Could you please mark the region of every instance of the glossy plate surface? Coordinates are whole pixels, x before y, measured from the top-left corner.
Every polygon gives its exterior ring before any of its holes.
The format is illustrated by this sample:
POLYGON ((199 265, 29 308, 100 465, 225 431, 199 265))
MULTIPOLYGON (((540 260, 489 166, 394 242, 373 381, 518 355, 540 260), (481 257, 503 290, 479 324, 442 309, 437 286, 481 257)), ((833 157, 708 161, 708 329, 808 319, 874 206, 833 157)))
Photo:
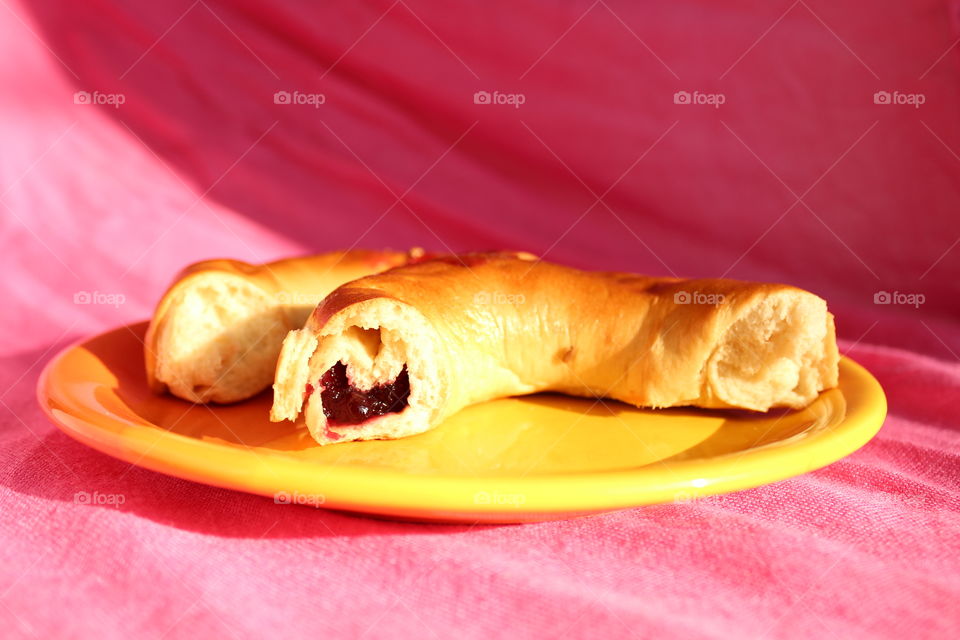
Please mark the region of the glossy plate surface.
POLYGON ((65 349, 47 365, 38 383, 38 398, 47 415, 68 435, 104 453, 139 466, 190 480, 271 497, 276 501, 309 504, 388 517, 463 522, 519 522, 562 518, 740 490, 795 476, 834 462, 861 447, 878 432, 886 413, 886 399, 877 381, 863 368, 845 357, 840 364, 840 388, 823 393, 808 409, 759 415, 746 412, 681 409, 640 410, 612 401, 598 402, 550 394, 501 400, 470 407, 430 432, 401 440, 346 443, 319 447, 302 426, 268 422, 269 392, 237 405, 208 407, 150 393, 143 370, 142 340, 146 322, 114 330, 65 349))

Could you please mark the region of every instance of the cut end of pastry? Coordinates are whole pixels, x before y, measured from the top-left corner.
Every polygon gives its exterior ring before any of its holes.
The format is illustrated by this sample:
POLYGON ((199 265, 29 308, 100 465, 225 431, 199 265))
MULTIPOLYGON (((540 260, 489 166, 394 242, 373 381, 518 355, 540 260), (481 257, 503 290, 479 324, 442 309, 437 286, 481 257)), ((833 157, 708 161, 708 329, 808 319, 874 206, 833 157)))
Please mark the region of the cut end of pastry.
MULTIPOLYGON (((441 356, 427 320, 412 307, 394 299, 377 297, 341 307, 323 323, 320 333, 310 327, 290 333, 284 342, 277 368, 271 420, 296 420, 301 414, 313 438, 321 444, 359 440, 399 438, 423 432, 435 423, 435 408, 442 406, 441 356)), ((328 299, 323 305, 338 308, 337 300, 328 299)), ((348 299, 350 292, 341 290, 348 299)))
POLYGON ((709 387, 707 395, 718 401, 717 405, 765 411, 775 407, 803 408, 813 401, 821 391, 837 386, 839 356, 836 345, 833 317, 827 310, 826 302, 813 294, 791 288, 757 297, 753 304, 744 306, 722 337, 708 362, 705 382, 709 387))
POLYGON ((349 250, 282 260, 261 265, 223 259, 203 261, 186 267, 161 300, 148 329, 145 350, 146 373, 151 390, 158 393, 169 392, 189 401, 229 403, 249 398, 270 386, 283 340, 288 330, 302 326, 319 301, 332 290, 345 282, 403 264, 416 252, 349 250))
POLYGON ((198 403, 209 402, 228 403, 250 398, 270 384, 276 358, 289 327, 287 315, 278 300, 241 277, 226 273, 209 272, 195 274, 182 280, 168 292, 147 333, 148 373, 152 387, 157 391, 168 390, 178 397, 198 403))

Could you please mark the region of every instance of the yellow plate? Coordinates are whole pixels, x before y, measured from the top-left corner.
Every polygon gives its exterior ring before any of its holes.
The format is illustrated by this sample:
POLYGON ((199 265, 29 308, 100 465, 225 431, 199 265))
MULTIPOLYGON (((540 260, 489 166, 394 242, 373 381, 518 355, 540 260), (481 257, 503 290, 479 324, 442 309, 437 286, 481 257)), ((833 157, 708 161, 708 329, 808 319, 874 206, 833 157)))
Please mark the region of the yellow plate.
POLYGON ((663 502, 678 501, 758 486, 817 469, 852 453, 877 433, 886 415, 886 397, 876 380, 863 368, 845 357, 840 364, 840 388, 825 392, 807 410, 753 414, 746 412, 678 409, 640 410, 612 401, 598 402, 550 394, 501 400, 470 407, 430 432, 401 440, 315 445, 303 426, 268 422, 269 392, 238 405, 208 407, 150 393, 146 385, 142 353, 143 323, 111 331, 67 348, 48 364, 38 382, 38 398, 47 415, 68 435, 104 453, 139 466, 194 481, 272 497, 278 502, 316 505, 395 518, 469 522, 517 522, 556 519, 663 502))

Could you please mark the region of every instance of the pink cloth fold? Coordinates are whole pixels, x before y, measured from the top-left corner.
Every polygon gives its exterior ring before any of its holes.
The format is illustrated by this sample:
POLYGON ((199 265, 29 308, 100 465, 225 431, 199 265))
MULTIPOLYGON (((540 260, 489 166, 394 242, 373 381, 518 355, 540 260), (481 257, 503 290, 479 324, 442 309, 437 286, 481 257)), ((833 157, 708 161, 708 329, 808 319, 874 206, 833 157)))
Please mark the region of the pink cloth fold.
POLYGON ((960 215, 960 132, 956 2, 881 3, 868 12, 850 3, 622 2, 444 4, 430 0, 365 5, 261 2, 77 3, 47 0, 0 7, 0 291, 4 298, 0 344, 0 619, 9 637, 494 637, 949 637, 960 624, 960 322, 960 215), (820 471, 765 487, 686 504, 668 504, 570 521, 506 527, 405 524, 274 504, 269 500, 183 481, 130 466, 79 445, 57 431, 37 408, 33 390, 40 369, 59 348, 80 337, 146 318, 174 272, 190 261, 221 255, 255 261, 355 245, 448 249, 521 248, 582 267, 791 282, 825 296, 835 312, 843 348, 876 375, 888 393, 890 414, 880 434, 859 452, 820 471), (120 505, 79 504, 74 496, 95 493, 124 497, 120 505))

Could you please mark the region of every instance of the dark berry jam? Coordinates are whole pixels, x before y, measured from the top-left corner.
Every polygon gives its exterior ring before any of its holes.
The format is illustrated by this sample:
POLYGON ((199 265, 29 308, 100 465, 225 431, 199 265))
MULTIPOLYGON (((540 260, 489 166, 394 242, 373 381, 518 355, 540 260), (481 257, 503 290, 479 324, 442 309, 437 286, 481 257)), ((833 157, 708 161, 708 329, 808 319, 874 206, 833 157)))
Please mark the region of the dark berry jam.
POLYGON ((359 390, 351 385, 347 377, 345 364, 339 362, 323 374, 320 382, 323 411, 331 425, 356 425, 372 418, 391 413, 397 413, 406 408, 410 391, 408 374, 406 364, 394 382, 378 386, 366 391, 359 390))

